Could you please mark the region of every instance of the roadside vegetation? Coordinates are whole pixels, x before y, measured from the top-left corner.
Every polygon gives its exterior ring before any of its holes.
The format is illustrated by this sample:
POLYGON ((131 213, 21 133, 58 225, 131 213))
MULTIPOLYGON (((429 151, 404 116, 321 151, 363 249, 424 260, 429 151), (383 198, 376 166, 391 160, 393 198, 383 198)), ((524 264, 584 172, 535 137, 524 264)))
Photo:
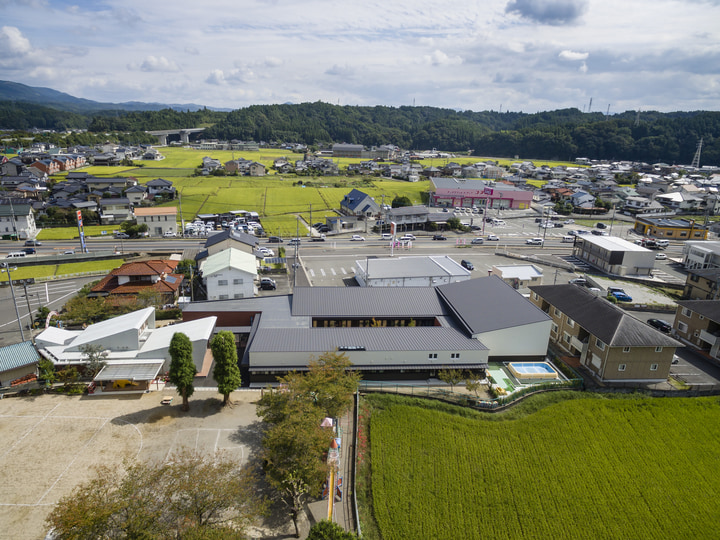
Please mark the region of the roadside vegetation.
POLYGON ((483 414, 456 407, 397 396, 369 395, 364 400, 358 449, 360 466, 358 482, 363 538, 517 538, 529 536, 547 538, 624 538, 631 530, 633 538, 661 538, 681 526, 684 536, 695 538, 715 537, 714 519, 720 512, 720 501, 711 495, 720 489, 714 449, 720 444, 720 402, 717 397, 658 399, 635 395, 613 396, 560 392, 533 397, 504 413, 483 414))

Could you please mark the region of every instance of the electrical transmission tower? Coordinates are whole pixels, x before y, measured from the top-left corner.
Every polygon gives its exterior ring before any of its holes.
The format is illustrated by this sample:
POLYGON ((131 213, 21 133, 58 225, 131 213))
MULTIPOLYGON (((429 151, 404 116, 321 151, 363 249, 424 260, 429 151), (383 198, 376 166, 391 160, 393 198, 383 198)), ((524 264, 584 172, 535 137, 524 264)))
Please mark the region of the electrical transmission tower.
POLYGON ((700 161, 701 151, 703 143, 703 139, 702 136, 697 145, 697 148, 691 164, 691 167, 696 168, 700 168, 700 161))

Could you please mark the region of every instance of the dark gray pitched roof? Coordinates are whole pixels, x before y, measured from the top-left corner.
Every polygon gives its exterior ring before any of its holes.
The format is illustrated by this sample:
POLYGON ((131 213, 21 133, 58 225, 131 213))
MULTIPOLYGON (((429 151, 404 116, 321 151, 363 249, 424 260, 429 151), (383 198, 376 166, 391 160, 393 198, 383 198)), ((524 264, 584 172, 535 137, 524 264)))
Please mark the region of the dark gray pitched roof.
POLYGON ((720 321, 720 300, 686 300, 682 301, 678 301, 677 305, 691 310, 713 321, 718 322, 720 321))
POLYGON ((205 243, 205 249, 228 239, 230 239, 255 247, 259 242, 258 238, 252 235, 231 229, 227 229, 219 233, 214 234, 207 239, 205 243))
POLYGON ((437 292, 445 301, 460 321, 471 334, 481 333, 546 321, 550 319, 548 315, 527 300, 514 289, 497 276, 489 276, 453 283, 447 284, 436 287, 437 292))
POLYGON ((452 328, 428 326, 430 327, 393 327, 371 328, 348 327, 342 328, 280 328, 258 329, 251 345, 252 352, 295 352, 320 353, 348 347, 362 347, 367 351, 440 351, 487 350, 487 347, 477 340, 469 338, 462 333, 452 328))
POLYGON ((409 317, 430 317, 443 315, 447 313, 437 296, 434 288, 430 287, 405 288, 323 287, 297 287, 294 292, 292 304, 292 316, 321 316, 336 317, 340 316, 355 317, 381 317, 386 316, 409 317))
POLYGON ((637 346, 648 347, 653 346, 676 347, 683 347, 681 343, 658 331, 628 314, 620 308, 601 297, 596 296, 587 289, 570 284, 561 285, 531 286, 530 290, 537 294, 592 334, 611 346, 637 346))

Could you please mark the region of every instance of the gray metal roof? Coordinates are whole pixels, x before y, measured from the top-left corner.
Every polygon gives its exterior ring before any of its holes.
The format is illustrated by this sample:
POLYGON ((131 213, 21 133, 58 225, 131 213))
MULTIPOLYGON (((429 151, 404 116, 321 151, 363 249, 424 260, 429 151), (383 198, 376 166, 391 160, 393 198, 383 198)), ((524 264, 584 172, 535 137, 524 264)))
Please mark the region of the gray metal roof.
POLYGON ((0 373, 13 369, 29 365, 38 362, 40 357, 33 345, 30 341, 23 342, 7 346, 0 348, 0 373))
POLYGON ((407 277, 440 277, 444 278, 448 276, 470 276, 470 272, 448 256, 410 256, 408 257, 378 258, 370 258, 356 261, 357 267, 364 270, 368 279, 398 278, 407 277))
POLYGON ((678 301, 677 305, 691 310, 715 322, 720 321, 720 300, 685 300, 683 301, 678 301))
POLYGON ((452 328, 429 326, 427 327, 382 327, 378 328, 362 327, 291 329, 258 329, 250 346, 250 352, 286 352, 321 353, 349 347, 364 347, 364 351, 440 351, 487 350, 486 346, 476 339, 472 339, 452 328))
POLYGON ((104 366, 94 379, 96 381, 106 381, 123 379, 133 381, 148 381, 155 380, 165 361, 161 359, 156 361, 132 362, 121 364, 111 364, 104 366))
POLYGON ((475 179, 436 177, 430 179, 432 184, 437 188, 446 189, 456 189, 479 190, 489 187, 498 191, 524 191, 514 186, 506 184, 493 184, 489 182, 475 179))
POLYGON ((446 302, 466 329, 472 334, 487 332, 541 322, 550 320, 548 315, 527 300, 499 277, 495 275, 443 285, 436 287, 438 293, 446 302))
POLYGON ((570 284, 561 285, 533 286, 529 289, 535 293, 592 334, 611 346, 655 347, 659 346, 670 347, 682 347, 682 344, 630 315, 605 299, 597 296, 585 288, 570 284))
POLYGON ((310 328, 310 318, 306 316, 292 316, 291 310, 292 295, 273 295, 268 296, 216 301, 202 301, 186 304, 183 308, 183 312, 216 313, 230 312, 235 313, 249 312, 254 313, 260 313, 259 326, 266 328, 310 328))
POLYGON ((260 243, 257 237, 238 231, 232 229, 228 229, 221 232, 214 234, 207 239, 205 243, 205 249, 225 240, 231 239, 254 247, 260 243))
POLYGON ((292 315, 339 317, 382 317, 387 316, 408 317, 417 316, 429 317, 446 314, 446 310, 441 303, 433 287, 394 288, 396 287, 378 288, 352 287, 297 287, 294 292, 292 303, 292 315))

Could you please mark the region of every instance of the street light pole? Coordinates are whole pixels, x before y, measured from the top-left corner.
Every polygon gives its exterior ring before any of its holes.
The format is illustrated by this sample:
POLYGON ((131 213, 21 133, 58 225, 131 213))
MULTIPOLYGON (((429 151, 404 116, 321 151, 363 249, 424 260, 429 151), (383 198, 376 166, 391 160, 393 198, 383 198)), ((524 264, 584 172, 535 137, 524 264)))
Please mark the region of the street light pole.
POLYGON ((0 267, 8 274, 8 279, 10 286, 13 302, 20 331, 22 341, 25 342, 24 335, 22 325, 18 308, 16 301, 13 284, 11 276, 11 269, 8 263, 0 263, 0 267))

